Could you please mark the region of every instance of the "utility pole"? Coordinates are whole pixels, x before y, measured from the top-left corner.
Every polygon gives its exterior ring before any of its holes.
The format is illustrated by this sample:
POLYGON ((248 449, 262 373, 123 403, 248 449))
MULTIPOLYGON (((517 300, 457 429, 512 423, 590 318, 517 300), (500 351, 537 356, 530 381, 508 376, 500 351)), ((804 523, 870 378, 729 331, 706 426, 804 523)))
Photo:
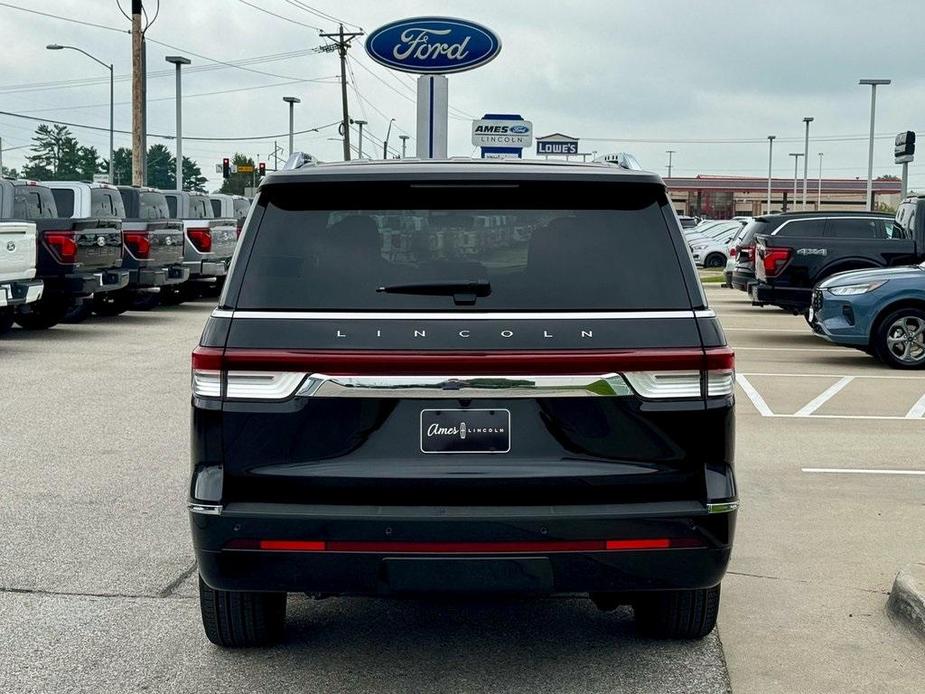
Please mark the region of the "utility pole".
POLYGON ((383 143, 383 159, 388 159, 388 144, 391 130, 393 122, 395 122, 396 118, 391 118, 389 122, 387 133, 385 139, 383 143))
POLYGON ((407 135, 400 135, 400 140, 401 138, 402 144, 401 155, 402 159, 406 158, 406 150, 407 140, 411 137, 407 135))
POLYGON ((278 170, 278 144, 276 140, 274 140, 274 148, 273 152, 274 164, 274 171, 278 170))
POLYGON ((665 150, 669 157, 668 160, 667 170, 668 168, 667 174, 667 178, 671 179, 672 175, 672 166, 673 154, 676 153, 676 150, 665 150))
POLYGON ((365 33, 361 31, 355 32, 345 32, 343 24, 340 24, 338 34, 321 33, 320 36, 331 40, 333 49, 338 52, 340 59, 340 68, 342 100, 342 122, 341 126, 343 139, 343 155, 345 161, 349 161, 351 157, 350 136, 350 122, 347 95, 346 70, 346 63, 347 51, 350 47, 353 39, 365 33))
POLYGON ((144 68, 143 63, 142 0, 132 0, 131 10, 132 26, 132 72, 133 76, 132 85, 132 185, 140 186, 145 184, 144 167, 144 99, 143 76, 144 68))

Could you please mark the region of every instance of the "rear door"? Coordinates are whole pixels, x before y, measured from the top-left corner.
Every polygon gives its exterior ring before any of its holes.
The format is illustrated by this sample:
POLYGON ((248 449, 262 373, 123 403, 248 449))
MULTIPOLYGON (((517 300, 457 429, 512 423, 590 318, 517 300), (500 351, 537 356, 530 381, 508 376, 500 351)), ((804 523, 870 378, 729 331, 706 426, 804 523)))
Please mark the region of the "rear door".
POLYGON ((520 181, 488 186, 377 182, 265 186, 226 290, 227 341, 218 366, 225 370, 223 499, 335 504, 502 505, 603 503, 704 498, 704 461, 722 462, 730 456, 731 410, 707 406, 706 366, 717 367, 710 387, 729 405, 732 366, 716 326, 697 323, 713 320, 702 311, 702 296, 662 186, 520 181), (710 350, 704 350, 700 329, 710 336, 710 350))
POLYGON ((0 281, 29 279, 35 276, 36 266, 36 232, 34 223, 24 222, 0 222, 0 281))
POLYGON ((829 219, 826 229, 826 236, 836 242, 845 252, 841 254, 842 259, 874 260, 879 265, 890 266, 916 262, 916 245, 913 235, 906 233, 902 227, 895 225, 892 218, 885 216, 876 217, 833 217, 829 219))

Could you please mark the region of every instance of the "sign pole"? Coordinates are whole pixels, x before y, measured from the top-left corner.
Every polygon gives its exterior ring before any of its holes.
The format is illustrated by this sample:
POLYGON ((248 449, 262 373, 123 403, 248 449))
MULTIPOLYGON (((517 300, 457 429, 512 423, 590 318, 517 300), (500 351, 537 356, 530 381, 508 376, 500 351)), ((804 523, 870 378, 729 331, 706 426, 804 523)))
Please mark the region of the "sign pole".
POLYGON ((421 75, 417 81, 417 128, 416 149, 417 157, 424 159, 447 159, 448 103, 448 78, 444 75, 421 75))
POLYGON ((908 193, 908 161, 902 163, 902 172, 901 195, 901 199, 905 199, 908 193))

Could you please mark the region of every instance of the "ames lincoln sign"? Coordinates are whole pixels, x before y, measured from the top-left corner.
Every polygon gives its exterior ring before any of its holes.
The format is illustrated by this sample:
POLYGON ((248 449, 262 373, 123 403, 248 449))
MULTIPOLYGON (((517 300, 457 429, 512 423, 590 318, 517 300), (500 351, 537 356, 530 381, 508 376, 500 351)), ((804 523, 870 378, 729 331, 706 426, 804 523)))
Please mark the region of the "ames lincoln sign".
POLYGON ((468 70, 481 66, 496 57, 501 48, 500 40, 491 30, 476 23, 458 19, 435 17, 420 17, 393 22, 377 29, 368 36, 365 45, 367 52, 373 60, 392 69, 419 74, 444 74, 468 70))
POLYGON ((526 148, 532 145, 532 122, 519 119, 491 118, 487 115, 484 119, 472 121, 472 145, 480 147, 505 147, 526 148))

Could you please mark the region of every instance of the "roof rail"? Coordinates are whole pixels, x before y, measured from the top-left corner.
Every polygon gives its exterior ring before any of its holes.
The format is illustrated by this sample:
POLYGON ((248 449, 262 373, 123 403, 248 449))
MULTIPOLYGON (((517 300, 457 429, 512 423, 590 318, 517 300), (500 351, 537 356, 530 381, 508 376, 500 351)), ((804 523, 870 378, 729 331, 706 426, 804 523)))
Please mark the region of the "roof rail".
POLYGON ((595 158, 593 162, 612 164, 628 170, 642 170, 642 167, 634 155, 624 152, 613 153, 601 155, 595 158))
POLYGON ((318 163, 315 157, 308 153, 300 151, 294 151, 289 157, 283 167, 283 170, 295 170, 307 165, 315 165, 318 163))

